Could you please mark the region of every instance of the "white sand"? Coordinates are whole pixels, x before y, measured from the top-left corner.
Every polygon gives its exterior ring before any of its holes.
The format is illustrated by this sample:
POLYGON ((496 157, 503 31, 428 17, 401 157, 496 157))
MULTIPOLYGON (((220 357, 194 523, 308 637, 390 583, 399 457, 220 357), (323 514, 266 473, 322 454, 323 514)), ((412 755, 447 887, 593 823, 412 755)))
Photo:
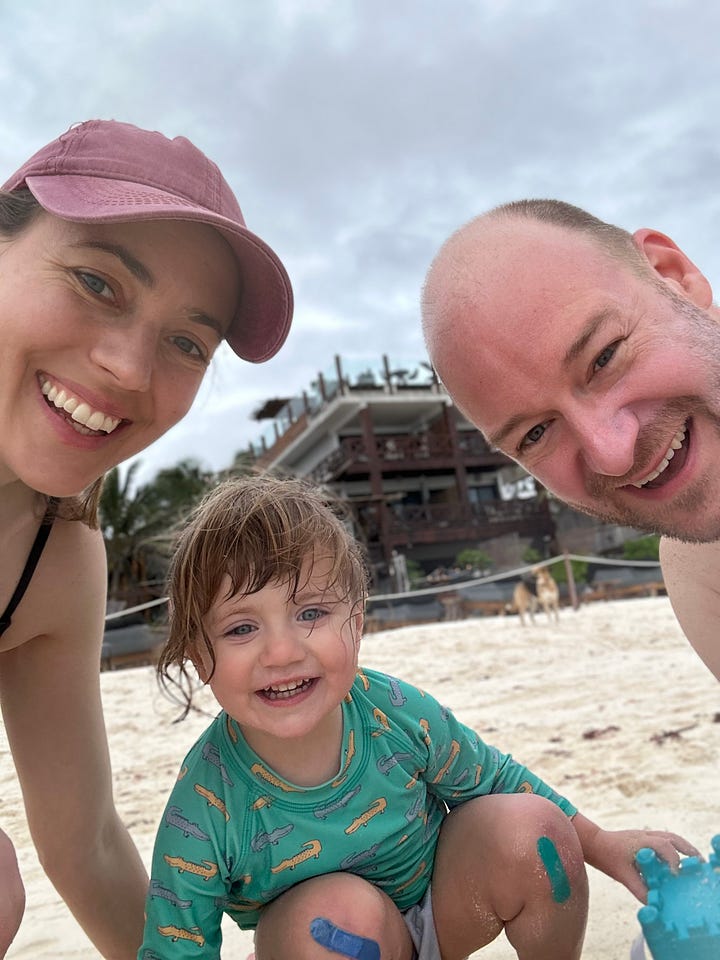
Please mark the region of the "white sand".
MULTIPOLYGON (((586 815, 609 828, 641 827, 666 828, 683 834, 706 854, 720 825, 717 797, 720 793, 720 689, 685 641, 665 597, 592 604, 576 612, 564 608, 559 626, 549 626, 543 616, 536 627, 521 628, 516 617, 479 619, 409 628, 366 637, 360 662, 411 680, 437 696, 489 742, 514 755, 575 802, 586 815)), ((155 829, 181 757, 208 721, 215 707, 206 695, 202 701, 208 712, 171 726, 174 710, 157 691, 151 669, 141 668, 101 676, 119 809, 149 865, 155 829)), ((28 899, 25 921, 7 958, 26 960, 99 957, 39 869, 24 821, 20 797, 0 725, 0 821, 18 848, 28 899)), ((630 944, 639 930, 635 914, 640 905, 623 887, 590 870, 591 902, 584 960, 620 960, 629 956, 630 944)), ((244 959, 252 945, 252 937, 226 920, 224 957, 244 959)), ((480 953, 487 960, 516 956, 503 936, 480 953)))

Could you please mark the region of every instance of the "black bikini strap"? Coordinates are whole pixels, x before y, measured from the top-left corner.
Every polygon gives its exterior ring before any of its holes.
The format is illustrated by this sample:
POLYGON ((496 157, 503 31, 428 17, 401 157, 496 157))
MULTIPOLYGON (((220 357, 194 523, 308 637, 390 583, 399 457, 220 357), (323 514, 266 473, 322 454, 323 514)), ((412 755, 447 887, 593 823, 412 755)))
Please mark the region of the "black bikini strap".
POLYGON ((48 505, 32 546, 20 579, 0 622, 0 632, 4 631, 10 624, 13 613, 22 599, 31 580, 52 528, 53 522, 57 512, 58 498, 49 498, 48 505))

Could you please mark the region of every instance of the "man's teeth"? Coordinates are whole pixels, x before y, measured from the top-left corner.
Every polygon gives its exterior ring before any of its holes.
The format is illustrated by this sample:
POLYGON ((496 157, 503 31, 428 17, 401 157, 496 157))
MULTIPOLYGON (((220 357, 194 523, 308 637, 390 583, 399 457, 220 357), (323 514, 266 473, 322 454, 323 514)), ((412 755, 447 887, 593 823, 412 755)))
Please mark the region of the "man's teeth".
POLYGON ((673 438, 669 447, 663 459, 660 463, 657 468, 641 480, 633 484, 636 488, 641 488, 648 483, 656 479, 667 467, 670 461, 674 456, 676 450, 680 449, 684 441, 686 434, 686 427, 682 426, 678 431, 673 438))
POLYGON ((272 685, 264 688, 263 692, 267 695, 271 696, 275 698, 282 697, 286 698, 292 696, 297 690, 306 686, 311 682, 309 678, 303 680, 291 682, 287 684, 272 685))
POLYGON ((41 386, 42 392, 54 406, 67 412, 76 423, 90 431, 110 433, 119 425, 122 419, 113 417, 97 410, 93 410, 86 402, 81 401, 67 393, 63 387, 59 388, 47 380, 43 380, 41 386))

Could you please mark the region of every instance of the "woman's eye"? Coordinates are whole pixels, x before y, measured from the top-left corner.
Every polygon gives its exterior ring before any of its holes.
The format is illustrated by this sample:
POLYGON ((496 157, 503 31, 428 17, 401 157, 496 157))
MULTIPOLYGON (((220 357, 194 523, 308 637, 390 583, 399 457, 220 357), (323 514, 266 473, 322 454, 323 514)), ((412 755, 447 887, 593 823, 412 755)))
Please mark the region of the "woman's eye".
POLYGON ((610 361, 614 355, 617 349, 617 341, 605 347, 595 360, 593 367, 594 372, 606 366, 610 361))
POLYGON ((112 291, 106 281, 100 277, 92 273, 84 271, 77 271, 77 275, 83 285, 89 289, 94 294, 108 298, 112 296, 112 291))
POLYGON ((185 336, 180 335, 172 338, 174 343, 182 353, 188 356, 203 360, 207 360, 207 353, 193 340, 185 336))

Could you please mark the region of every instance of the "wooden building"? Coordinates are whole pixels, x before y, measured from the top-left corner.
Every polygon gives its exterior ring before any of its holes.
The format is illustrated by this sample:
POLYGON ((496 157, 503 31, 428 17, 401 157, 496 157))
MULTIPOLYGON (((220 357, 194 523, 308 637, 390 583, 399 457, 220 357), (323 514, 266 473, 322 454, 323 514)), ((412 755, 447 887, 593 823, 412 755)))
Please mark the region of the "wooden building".
POLYGON ((336 355, 331 373, 319 373, 311 388, 298 397, 270 398, 253 416, 267 427, 251 451, 254 462, 265 470, 310 478, 333 489, 351 504, 360 537, 365 543, 379 583, 384 581, 398 554, 419 564, 427 572, 452 565, 460 550, 477 547, 490 554, 500 567, 520 562, 524 549, 532 544, 542 553, 554 540, 555 529, 547 498, 530 477, 498 451, 489 448, 480 432, 460 414, 427 362, 394 367, 384 355, 376 367, 354 368, 336 355))

